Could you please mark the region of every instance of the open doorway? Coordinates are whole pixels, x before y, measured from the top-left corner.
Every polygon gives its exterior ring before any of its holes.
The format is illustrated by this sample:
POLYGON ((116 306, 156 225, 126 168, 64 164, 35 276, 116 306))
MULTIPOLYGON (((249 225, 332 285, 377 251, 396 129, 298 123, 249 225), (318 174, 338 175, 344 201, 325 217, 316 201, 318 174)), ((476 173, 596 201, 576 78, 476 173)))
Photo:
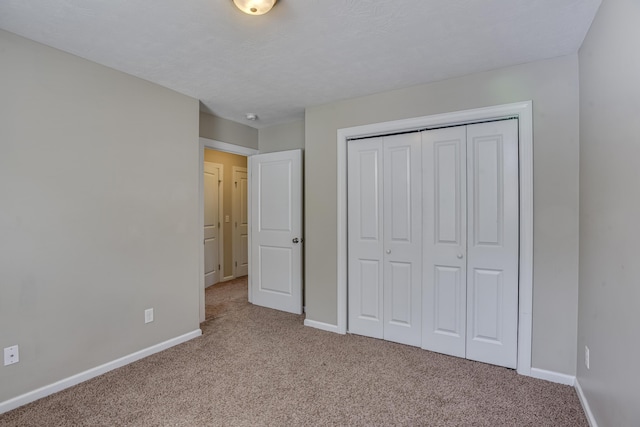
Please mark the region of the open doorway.
POLYGON ((204 138, 200 138, 200 224, 202 232, 202 240, 200 254, 200 302, 199 317, 201 322, 206 319, 205 300, 205 288, 220 283, 247 277, 248 271, 248 222, 247 175, 247 156, 258 154, 257 150, 204 138))
POLYGON ((247 261, 247 157, 241 155, 204 148, 204 205, 205 287, 247 275, 248 270, 247 261))

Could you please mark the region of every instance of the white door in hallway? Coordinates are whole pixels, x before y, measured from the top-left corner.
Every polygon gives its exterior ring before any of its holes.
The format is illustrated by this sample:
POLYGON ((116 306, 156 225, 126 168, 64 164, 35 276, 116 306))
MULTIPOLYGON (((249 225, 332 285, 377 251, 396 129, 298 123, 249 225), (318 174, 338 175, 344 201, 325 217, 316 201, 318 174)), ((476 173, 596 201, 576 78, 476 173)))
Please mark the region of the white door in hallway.
POLYGON ((349 277, 349 332, 411 345, 419 346, 421 341, 421 182, 420 133, 408 134, 351 141, 348 145, 349 277))
POLYGON ((232 195, 232 217, 234 222, 233 227, 233 249, 234 259, 233 263, 234 269, 234 277, 240 277, 248 274, 248 211, 247 207, 248 201, 248 187, 247 172, 246 168, 233 167, 232 171, 234 184, 232 195))
POLYGON ((298 314, 302 314, 302 246, 303 242, 302 229, 302 150, 291 150, 280 152, 254 155, 248 158, 249 165, 250 230, 249 284, 252 303, 258 305, 298 314))
POLYGON ((518 193, 518 122, 514 119, 428 131, 423 133, 424 225, 423 348, 470 359, 512 368, 516 367, 517 357, 518 261, 519 204, 518 193))
POLYGON ((220 281, 219 236, 220 221, 219 220, 219 192, 220 176, 219 165, 207 162, 204 162, 204 243, 205 287, 210 286, 220 281))

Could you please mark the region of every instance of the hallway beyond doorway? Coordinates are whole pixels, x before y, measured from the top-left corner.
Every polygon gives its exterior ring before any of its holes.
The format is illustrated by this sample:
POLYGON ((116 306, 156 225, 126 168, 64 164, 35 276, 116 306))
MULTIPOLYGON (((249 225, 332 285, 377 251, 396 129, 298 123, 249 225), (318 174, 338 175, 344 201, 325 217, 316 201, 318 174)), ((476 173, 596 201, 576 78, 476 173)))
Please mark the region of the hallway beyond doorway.
POLYGON ((209 287, 205 290, 205 321, 219 318, 226 315, 230 312, 235 311, 242 305, 247 304, 248 300, 248 277, 247 275, 225 282, 218 283, 209 287))

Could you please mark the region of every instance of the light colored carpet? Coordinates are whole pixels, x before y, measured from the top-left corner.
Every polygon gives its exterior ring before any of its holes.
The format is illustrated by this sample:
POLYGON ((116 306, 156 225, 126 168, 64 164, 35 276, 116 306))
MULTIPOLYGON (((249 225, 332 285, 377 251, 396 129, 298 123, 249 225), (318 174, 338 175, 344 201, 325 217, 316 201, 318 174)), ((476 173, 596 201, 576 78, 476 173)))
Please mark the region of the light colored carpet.
POLYGON ((205 294, 205 321, 207 321, 224 316, 237 311, 243 306, 248 304, 247 299, 247 275, 242 277, 225 282, 219 283, 206 289, 205 294))
POLYGON ((246 280, 217 286, 207 289, 208 320, 202 324, 203 336, 144 359, 0 416, 1 426, 308 426, 337 425, 388 426, 392 425, 457 426, 588 426, 574 389, 569 387, 517 375, 511 370, 433 353, 416 348, 353 335, 339 335, 302 326, 303 317, 254 306, 246 302, 246 280))

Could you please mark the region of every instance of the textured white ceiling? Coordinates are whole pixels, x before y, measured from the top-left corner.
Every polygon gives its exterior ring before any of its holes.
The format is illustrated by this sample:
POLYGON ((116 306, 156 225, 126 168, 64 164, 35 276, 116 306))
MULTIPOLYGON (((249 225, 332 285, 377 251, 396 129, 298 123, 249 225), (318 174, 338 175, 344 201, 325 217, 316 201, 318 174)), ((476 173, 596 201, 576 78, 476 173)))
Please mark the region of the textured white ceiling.
POLYGON ((0 0, 0 28, 159 84, 201 100, 201 110, 258 128, 302 117, 305 107, 414 85, 536 60, 577 53, 601 0, 279 0, 271 12, 262 16, 248 16, 237 10, 231 0, 0 0), (249 112, 258 114, 260 121, 248 123, 243 116, 249 112))

